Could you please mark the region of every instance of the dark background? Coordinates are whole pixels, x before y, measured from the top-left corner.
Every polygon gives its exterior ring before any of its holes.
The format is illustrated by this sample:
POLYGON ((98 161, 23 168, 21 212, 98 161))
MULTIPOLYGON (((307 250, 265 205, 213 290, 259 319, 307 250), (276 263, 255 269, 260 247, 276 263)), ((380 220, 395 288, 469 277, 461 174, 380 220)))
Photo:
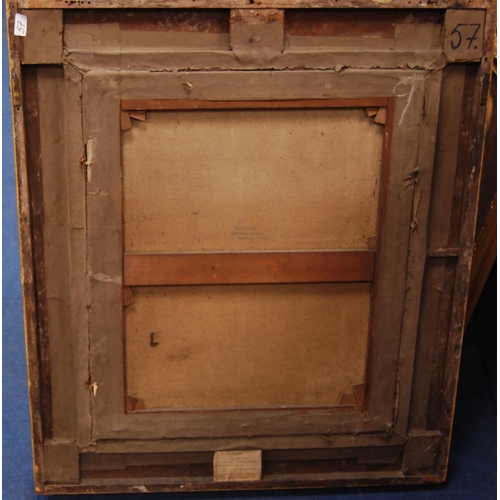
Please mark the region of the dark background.
MULTIPOLYGON (((455 423, 452 445, 448 481, 442 485, 412 487, 336 489, 270 492, 188 494, 81 495, 52 497, 63 499, 96 499, 109 500, 123 497, 140 500, 154 500, 159 498, 212 500, 219 499, 285 499, 310 500, 334 498, 340 500, 359 498, 370 500, 387 498, 402 499, 476 499, 487 500, 496 498, 496 379, 496 343, 497 325, 496 321, 497 287, 495 264, 465 335, 455 423)), ((3 500, 26 500, 39 498, 34 491, 31 453, 30 430, 20 276, 16 202, 8 68, 4 16, 3 20, 2 111, 3 133, 2 169, 3 249, 3 366, 3 500)))

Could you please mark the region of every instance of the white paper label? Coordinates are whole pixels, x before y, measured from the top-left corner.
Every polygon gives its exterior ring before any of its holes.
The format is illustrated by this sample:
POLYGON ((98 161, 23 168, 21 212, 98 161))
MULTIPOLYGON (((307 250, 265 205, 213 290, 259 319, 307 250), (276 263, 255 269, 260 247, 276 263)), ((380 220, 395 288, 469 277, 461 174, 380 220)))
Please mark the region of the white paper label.
POLYGON ((26 36, 27 30, 27 18, 26 16, 22 14, 17 13, 15 14, 14 27, 14 35, 19 36, 26 36))
POLYGON ((257 481, 261 479, 262 475, 262 454, 261 450, 254 450, 250 451, 227 451, 215 452, 214 457, 214 481, 219 482, 244 481, 257 481))

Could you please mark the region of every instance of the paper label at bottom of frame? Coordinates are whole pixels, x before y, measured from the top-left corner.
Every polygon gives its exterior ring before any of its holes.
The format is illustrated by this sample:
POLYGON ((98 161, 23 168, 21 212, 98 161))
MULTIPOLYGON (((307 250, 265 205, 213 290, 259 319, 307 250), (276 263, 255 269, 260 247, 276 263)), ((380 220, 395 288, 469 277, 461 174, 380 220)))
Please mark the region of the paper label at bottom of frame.
POLYGON ((261 450, 253 450, 249 451, 223 451, 215 452, 213 461, 214 467, 214 481, 219 482, 254 481, 259 481, 262 477, 262 454, 261 450))

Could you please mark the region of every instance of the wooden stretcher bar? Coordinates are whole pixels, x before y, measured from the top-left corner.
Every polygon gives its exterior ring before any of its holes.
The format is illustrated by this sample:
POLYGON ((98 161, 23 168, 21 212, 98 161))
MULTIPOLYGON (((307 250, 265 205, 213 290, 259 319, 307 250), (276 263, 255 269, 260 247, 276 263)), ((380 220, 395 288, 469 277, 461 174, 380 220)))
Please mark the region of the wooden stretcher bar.
POLYGON ((388 98, 382 97, 369 97, 367 98, 353 98, 347 99, 343 98, 333 99, 310 99, 258 100, 253 101, 249 100, 228 101, 208 100, 157 99, 127 100, 122 101, 122 111, 137 110, 211 109, 263 109, 320 108, 340 108, 363 107, 384 107, 388 105, 388 98))
POLYGON ((124 254, 124 286, 215 284, 276 283, 331 282, 364 282, 373 280, 375 257, 375 251, 332 251, 328 252, 275 252, 241 253, 124 254))

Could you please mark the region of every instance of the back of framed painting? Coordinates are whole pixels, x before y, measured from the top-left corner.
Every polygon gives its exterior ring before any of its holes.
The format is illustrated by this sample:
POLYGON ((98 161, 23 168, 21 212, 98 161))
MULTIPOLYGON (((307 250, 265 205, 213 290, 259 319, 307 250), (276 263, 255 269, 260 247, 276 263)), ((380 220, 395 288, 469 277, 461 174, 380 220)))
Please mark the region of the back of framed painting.
POLYGON ((344 0, 323 6, 285 1, 152 2, 146 7, 132 0, 113 5, 99 1, 14 0, 8 3, 9 42, 36 487, 41 494, 262 489, 441 482, 446 476, 472 250, 496 7, 482 0, 456 3, 451 10, 443 0, 422 7, 417 1, 394 0, 390 6, 344 0))

